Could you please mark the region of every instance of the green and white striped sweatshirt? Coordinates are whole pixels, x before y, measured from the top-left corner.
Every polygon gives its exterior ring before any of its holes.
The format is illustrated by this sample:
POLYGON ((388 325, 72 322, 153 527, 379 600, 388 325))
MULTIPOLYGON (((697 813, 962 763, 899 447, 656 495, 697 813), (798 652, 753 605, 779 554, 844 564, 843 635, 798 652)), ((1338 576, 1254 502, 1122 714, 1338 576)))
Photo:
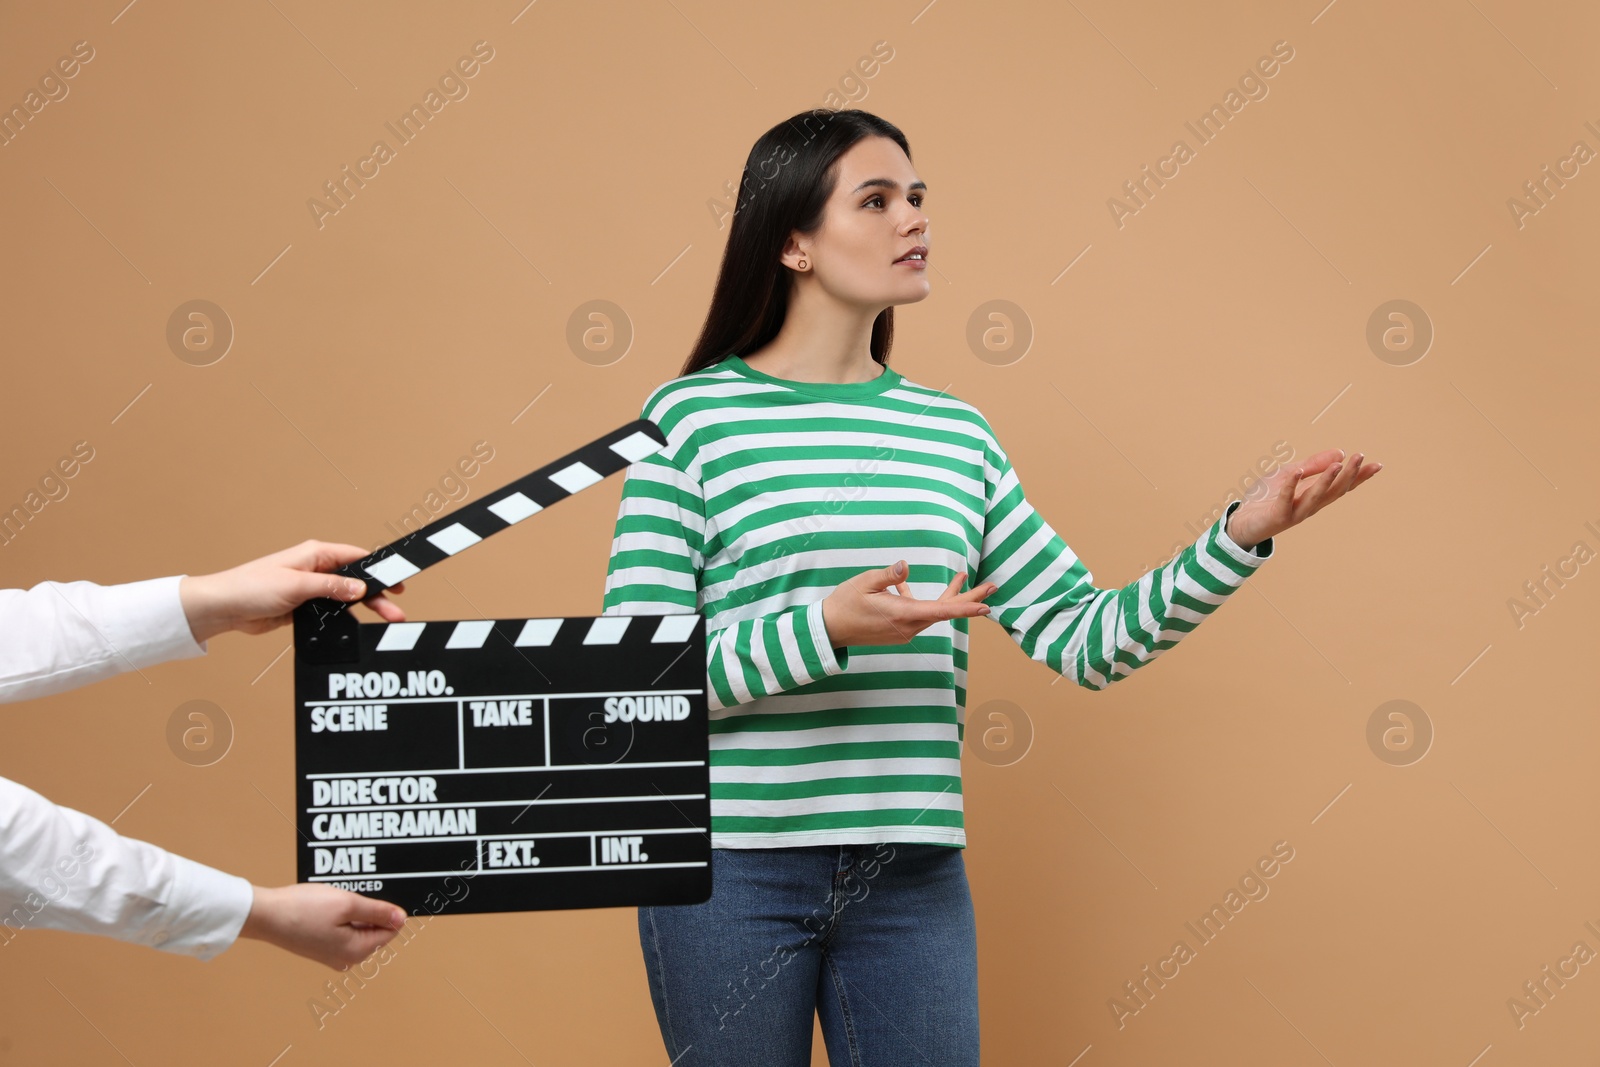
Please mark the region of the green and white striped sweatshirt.
POLYGON ((1101 690, 1175 645, 1273 554, 1271 539, 1247 552, 1223 532, 1235 501, 1190 547, 1122 589, 1096 589, 1091 573, 1030 504, 996 435, 977 408, 889 369, 864 383, 800 383, 766 375, 736 356, 654 388, 640 413, 662 429, 667 447, 627 468, 608 569, 603 614, 703 613, 706 617, 712 845, 733 848, 894 841, 964 846, 960 758, 965 716, 969 619, 938 621, 901 645, 834 647, 823 624, 822 600, 841 583, 864 571, 907 560, 909 587, 917 598, 936 599, 957 573, 966 573, 965 591, 992 580, 999 588, 984 601, 1026 655, 1088 689, 1101 690))

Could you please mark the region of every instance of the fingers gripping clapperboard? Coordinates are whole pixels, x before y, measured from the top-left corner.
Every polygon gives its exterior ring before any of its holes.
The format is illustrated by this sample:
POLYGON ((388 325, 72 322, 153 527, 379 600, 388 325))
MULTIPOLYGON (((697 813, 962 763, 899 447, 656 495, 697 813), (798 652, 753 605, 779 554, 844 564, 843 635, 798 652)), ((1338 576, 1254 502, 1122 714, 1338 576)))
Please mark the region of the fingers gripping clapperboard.
MULTIPOLYGON (((341 601, 309 600, 294 616, 298 879, 367 892, 419 914, 447 897, 451 913, 696 903, 710 898, 709 784, 704 615, 693 614, 363 623, 341 601)), ((365 581, 370 597, 664 448, 665 439, 653 421, 636 420, 335 572, 365 581)), ((545 568, 530 563, 527 574, 535 580, 545 568)))

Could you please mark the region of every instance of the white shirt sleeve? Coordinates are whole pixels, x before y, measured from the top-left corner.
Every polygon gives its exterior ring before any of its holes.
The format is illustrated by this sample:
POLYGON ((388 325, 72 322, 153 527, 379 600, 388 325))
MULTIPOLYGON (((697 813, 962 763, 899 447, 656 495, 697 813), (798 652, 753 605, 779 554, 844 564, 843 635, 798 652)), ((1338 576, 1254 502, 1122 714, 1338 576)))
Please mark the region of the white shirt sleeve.
POLYGON ((58 693, 133 669, 147 667, 169 660, 199 657, 208 647, 196 642, 179 598, 180 575, 102 587, 90 581, 42 582, 29 589, 0 589, 0 703, 58 693))
POLYGON ((98 819, 54 803, 27 787, 0 777, 0 944, 24 929, 45 928, 95 934, 208 960, 236 941, 253 900, 253 889, 247 880, 195 862, 143 841, 123 836, 98 819))
MULTIPOLYGON (((98 819, 56 804, 27 787, 0 777, 0 944, 26 928, 50 928, 98 934, 207 960, 232 944, 248 916, 254 893, 248 881, 118 833, 98 819)), ((108 586, 87 582, 43 582, 27 590, 0 589, 0 703, 60 692, 133 669, 205 654, 208 646, 196 642, 178 595, 182 575, 108 586)))

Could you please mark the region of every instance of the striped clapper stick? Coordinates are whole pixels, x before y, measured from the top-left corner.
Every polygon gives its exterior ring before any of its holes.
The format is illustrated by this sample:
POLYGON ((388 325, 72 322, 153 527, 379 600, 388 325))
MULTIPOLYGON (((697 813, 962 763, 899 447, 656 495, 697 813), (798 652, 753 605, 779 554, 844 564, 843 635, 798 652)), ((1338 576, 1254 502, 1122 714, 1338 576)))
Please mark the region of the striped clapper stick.
MULTIPOLYGON (((699 614, 535 618, 387 623, 360 623, 341 601, 310 601, 295 614, 297 880, 329 883, 396 903, 418 915, 702 902, 710 897, 709 787, 704 615, 699 614)), ((638 419, 339 571, 367 581, 369 593, 385 589, 663 448, 664 439, 654 423, 638 419)))

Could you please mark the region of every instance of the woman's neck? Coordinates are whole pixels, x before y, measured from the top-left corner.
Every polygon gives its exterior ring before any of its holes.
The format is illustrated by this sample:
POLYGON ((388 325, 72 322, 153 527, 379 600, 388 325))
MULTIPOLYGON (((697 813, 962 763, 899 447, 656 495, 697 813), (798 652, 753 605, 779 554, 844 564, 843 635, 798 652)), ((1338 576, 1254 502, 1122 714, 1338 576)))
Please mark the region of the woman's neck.
POLYGON ((743 356, 746 363, 766 374, 792 381, 814 383, 851 384, 874 380, 886 369, 872 358, 870 346, 873 324, 879 311, 867 309, 844 309, 831 300, 819 307, 815 297, 808 300, 802 291, 792 300, 779 333, 762 348, 743 356))

